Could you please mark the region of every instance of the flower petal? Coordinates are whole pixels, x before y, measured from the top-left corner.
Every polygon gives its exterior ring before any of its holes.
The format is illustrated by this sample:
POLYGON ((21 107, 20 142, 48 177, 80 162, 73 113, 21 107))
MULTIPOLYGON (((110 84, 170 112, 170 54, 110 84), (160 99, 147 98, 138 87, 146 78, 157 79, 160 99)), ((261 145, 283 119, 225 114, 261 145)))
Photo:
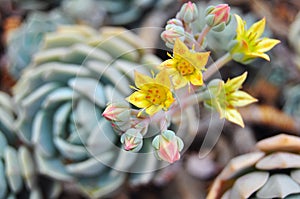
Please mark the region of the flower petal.
POLYGON ((155 80, 155 81, 157 84, 161 84, 163 86, 168 87, 166 88, 170 89, 171 85, 169 74, 166 70, 162 70, 156 75, 155 80))
POLYGON ((273 47, 279 43, 280 43, 280 41, 276 39, 275 39, 264 38, 260 40, 256 47, 258 50, 256 51, 262 52, 266 52, 273 48, 273 47))
POLYGON ((237 91, 233 93, 228 97, 228 103, 235 107, 240 107, 245 106, 258 101, 258 100, 247 93, 243 91, 237 91))
POLYGON ((261 52, 252 52, 248 54, 247 55, 247 56, 255 58, 259 57, 264 59, 268 61, 270 61, 270 57, 266 54, 261 52))
POLYGON ((188 48, 181 40, 177 38, 174 45, 173 54, 175 55, 173 55, 175 59, 179 58, 180 60, 183 56, 184 58, 186 54, 190 52, 188 48))
POLYGON ((164 101, 164 105, 163 109, 166 110, 172 105, 175 100, 171 92, 168 92, 167 94, 167 98, 165 102, 164 101))
POLYGON ((145 98, 146 94, 139 91, 137 91, 135 92, 125 99, 127 100, 127 101, 136 106, 140 108, 144 108, 149 106, 152 104, 149 101, 145 100, 145 98))
POLYGON ((247 72, 244 72, 243 74, 232 79, 228 79, 226 83, 225 82, 225 87, 226 93, 234 92, 235 91, 242 87, 242 85, 246 79, 247 75, 247 72))
POLYGON ((197 70, 195 70, 195 71, 192 75, 191 74, 189 79, 191 83, 192 84, 196 86, 200 86, 203 85, 203 80, 201 71, 197 70))
POLYGON ((169 59, 161 63, 158 67, 158 69, 163 70, 165 68, 176 68, 177 62, 175 59, 169 59))
POLYGON ((244 127, 244 123, 242 118, 240 114, 236 109, 232 108, 227 108, 225 111, 225 118, 229 121, 236 124, 242 126, 240 127, 244 127))
POLYGON ((237 22, 237 26, 236 33, 237 31, 237 36, 244 34, 245 30, 245 26, 246 24, 244 20, 242 20, 242 19, 239 15, 235 14, 234 15, 235 17, 237 22))
POLYGON ((150 77, 146 75, 144 75, 136 71, 135 72, 135 83, 136 87, 140 88, 145 84, 153 82, 153 79, 150 77))
POLYGON ((263 19, 262 19, 259 21, 255 23, 251 26, 247 32, 247 33, 251 33, 251 32, 256 34, 255 37, 255 39, 257 39, 263 34, 265 27, 265 25, 266 21, 264 17, 263 19))
POLYGON ((205 66, 207 63, 210 53, 211 52, 201 52, 203 53, 199 52, 195 53, 191 52, 191 53, 187 55, 189 56, 185 58, 191 65, 192 63, 192 66, 198 69, 202 70, 206 67, 205 66))
POLYGON ((187 85, 188 81, 182 76, 177 72, 173 77, 172 75, 172 82, 175 89, 178 89, 183 87, 187 85))
POLYGON ((150 115, 152 115, 156 113, 162 109, 162 106, 160 105, 151 105, 145 109, 145 112, 150 115))

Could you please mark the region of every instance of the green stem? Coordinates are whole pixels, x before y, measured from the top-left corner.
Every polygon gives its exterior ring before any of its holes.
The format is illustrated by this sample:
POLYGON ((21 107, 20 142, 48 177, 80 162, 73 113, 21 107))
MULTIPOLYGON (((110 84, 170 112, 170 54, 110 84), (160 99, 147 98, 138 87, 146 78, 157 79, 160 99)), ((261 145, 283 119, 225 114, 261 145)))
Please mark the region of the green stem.
POLYGON ((203 73, 203 79, 206 80, 207 80, 220 69, 227 63, 232 60, 232 58, 230 54, 231 53, 227 53, 224 55, 215 62, 209 66, 207 70, 203 73))
POLYGON ((202 102, 206 100, 209 100, 211 97, 206 94, 208 93, 201 92, 200 93, 196 93, 187 97, 184 101, 183 101, 181 109, 182 107, 183 109, 189 106, 197 104, 200 102, 202 102))
POLYGON ((205 37, 211 29, 211 27, 207 25, 205 25, 205 26, 201 32, 197 40, 197 42, 201 47, 203 43, 205 37))
POLYGON ((193 35, 187 32, 185 32, 185 38, 187 42, 187 44, 192 50, 193 44, 196 48, 196 49, 200 48, 200 46, 195 39, 193 35))

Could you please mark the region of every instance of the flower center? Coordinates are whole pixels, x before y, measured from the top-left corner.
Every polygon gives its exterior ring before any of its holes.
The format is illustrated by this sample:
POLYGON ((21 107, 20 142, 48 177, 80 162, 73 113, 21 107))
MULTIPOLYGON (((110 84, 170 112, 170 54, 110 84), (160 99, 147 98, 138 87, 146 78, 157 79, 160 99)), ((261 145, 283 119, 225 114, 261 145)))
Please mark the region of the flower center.
POLYGON ((153 104, 158 105, 163 103, 166 99, 166 93, 164 89, 164 88, 156 86, 149 88, 147 91, 146 99, 153 104))
POLYGON ((242 40, 243 48, 244 48, 251 51, 252 52, 253 50, 254 52, 257 45, 259 42, 260 41, 256 39, 256 33, 252 32, 248 33, 247 33, 242 40))
POLYGON ((187 61, 183 59, 179 61, 177 65, 177 69, 182 76, 190 75, 193 74, 194 70, 195 70, 193 66, 187 61))

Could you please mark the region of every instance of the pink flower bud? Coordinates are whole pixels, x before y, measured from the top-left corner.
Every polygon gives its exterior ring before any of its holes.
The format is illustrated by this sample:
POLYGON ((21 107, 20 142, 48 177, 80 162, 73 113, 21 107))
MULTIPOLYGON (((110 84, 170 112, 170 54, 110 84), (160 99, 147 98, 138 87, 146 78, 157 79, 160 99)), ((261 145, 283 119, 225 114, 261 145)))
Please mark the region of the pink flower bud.
POLYGON ((166 44, 168 47, 173 48, 175 42, 178 37, 181 41, 184 41, 185 37, 185 31, 183 27, 179 25, 173 24, 169 24, 166 26, 166 30, 162 32, 161 37, 166 43, 166 44))
POLYGON ((183 27, 183 24, 181 20, 173 18, 173 19, 168 20, 167 24, 172 24, 183 27))
POLYGON ((209 6, 206 10, 205 21, 206 19, 206 24, 214 28, 215 31, 222 31, 225 27, 230 21, 231 17, 230 12, 230 7, 226 4, 220 4, 216 6, 209 6))
POLYGON ((170 163, 173 163, 179 160, 180 158, 180 153, 179 153, 183 148, 183 142, 180 138, 176 136, 174 132, 169 130, 166 130, 159 135, 154 138, 152 142, 153 147, 156 149, 156 154, 159 159, 166 161, 170 163))
POLYGON ((123 144, 124 150, 129 151, 137 152, 142 148, 143 142, 143 137, 139 131, 140 130, 136 129, 130 128, 132 129, 128 129, 121 137, 121 143, 123 144))
POLYGON ((179 12, 177 13, 176 18, 181 20, 185 22, 186 23, 190 23, 194 21, 198 18, 198 9, 195 3, 190 2, 183 4, 179 12))
POLYGON ((117 103, 112 103, 108 105, 102 114, 107 120, 112 121, 124 121, 124 119, 127 120, 130 116, 130 110, 129 105, 125 102, 115 102, 117 103))

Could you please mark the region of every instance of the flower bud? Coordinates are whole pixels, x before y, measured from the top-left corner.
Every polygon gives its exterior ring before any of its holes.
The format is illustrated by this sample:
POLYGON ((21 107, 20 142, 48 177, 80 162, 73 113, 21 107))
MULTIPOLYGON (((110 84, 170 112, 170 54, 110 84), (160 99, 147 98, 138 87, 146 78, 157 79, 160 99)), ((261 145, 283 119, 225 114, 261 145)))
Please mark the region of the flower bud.
POLYGON ((177 26, 183 27, 183 25, 182 21, 178 19, 173 18, 169 20, 168 20, 167 24, 173 24, 177 26))
POLYGON ((213 29, 213 30, 218 32, 223 31, 226 26, 230 21, 231 19, 230 11, 230 7, 226 4, 220 4, 216 6, 209 6, 206 10, 205 20, 207 25, 214 28, 213 29))
POLYGON ((128 103, 121 101, 123 102, 114 102, 108 105, 102 114, 107 120, 112 121, 122 121, 127 120, 130 116, 130 108, 128 104, 128 103))
POLYGON ((153 139, 152 144, 153 146, 156 150, 156 156, 160 159, 166 161, 170 163, 174 163, 176 161, 180 159, 180 153, 179 153, 183 148, 184 144, 182 140, 177 136, 176 136, 174 132, 170 130, 167 130, 163 132, 160 134, 162 135, 158 135, 153 139))
POLYGON ((190 23, 194 21, 198 18, 198 9, 195 3, 190 2, 183 4, 179 12, 177 13, 176 18, 181 20, 185 22, 186 23, 190 23))
POLYGON ((142 148, 143 142, 143 137, 138 129, 136 129, 130 128, 132 129, 128 129, 121 137, 121 142, 123 145, 124 150, 128 151, 137 152, 142 148))
POLYGON ((114 102, 108 105, 102 114, 104 118, 105 118, 110 121, 115 132, 122 134, 126 131, 131 127, 130 118, 131 120, 131 110, 128 103, 125 101, 121 101, 117 102, 114 102))
POLYGON ((179 25, 175 24, 169 24, 166 26, 166 30, 161 33, 161 37, 166 43, 167 47, 172 48, 173 48, 175 42, 178 37, 181 41, 184 41, 185 37, 185 31, 183 27, 179 25))

